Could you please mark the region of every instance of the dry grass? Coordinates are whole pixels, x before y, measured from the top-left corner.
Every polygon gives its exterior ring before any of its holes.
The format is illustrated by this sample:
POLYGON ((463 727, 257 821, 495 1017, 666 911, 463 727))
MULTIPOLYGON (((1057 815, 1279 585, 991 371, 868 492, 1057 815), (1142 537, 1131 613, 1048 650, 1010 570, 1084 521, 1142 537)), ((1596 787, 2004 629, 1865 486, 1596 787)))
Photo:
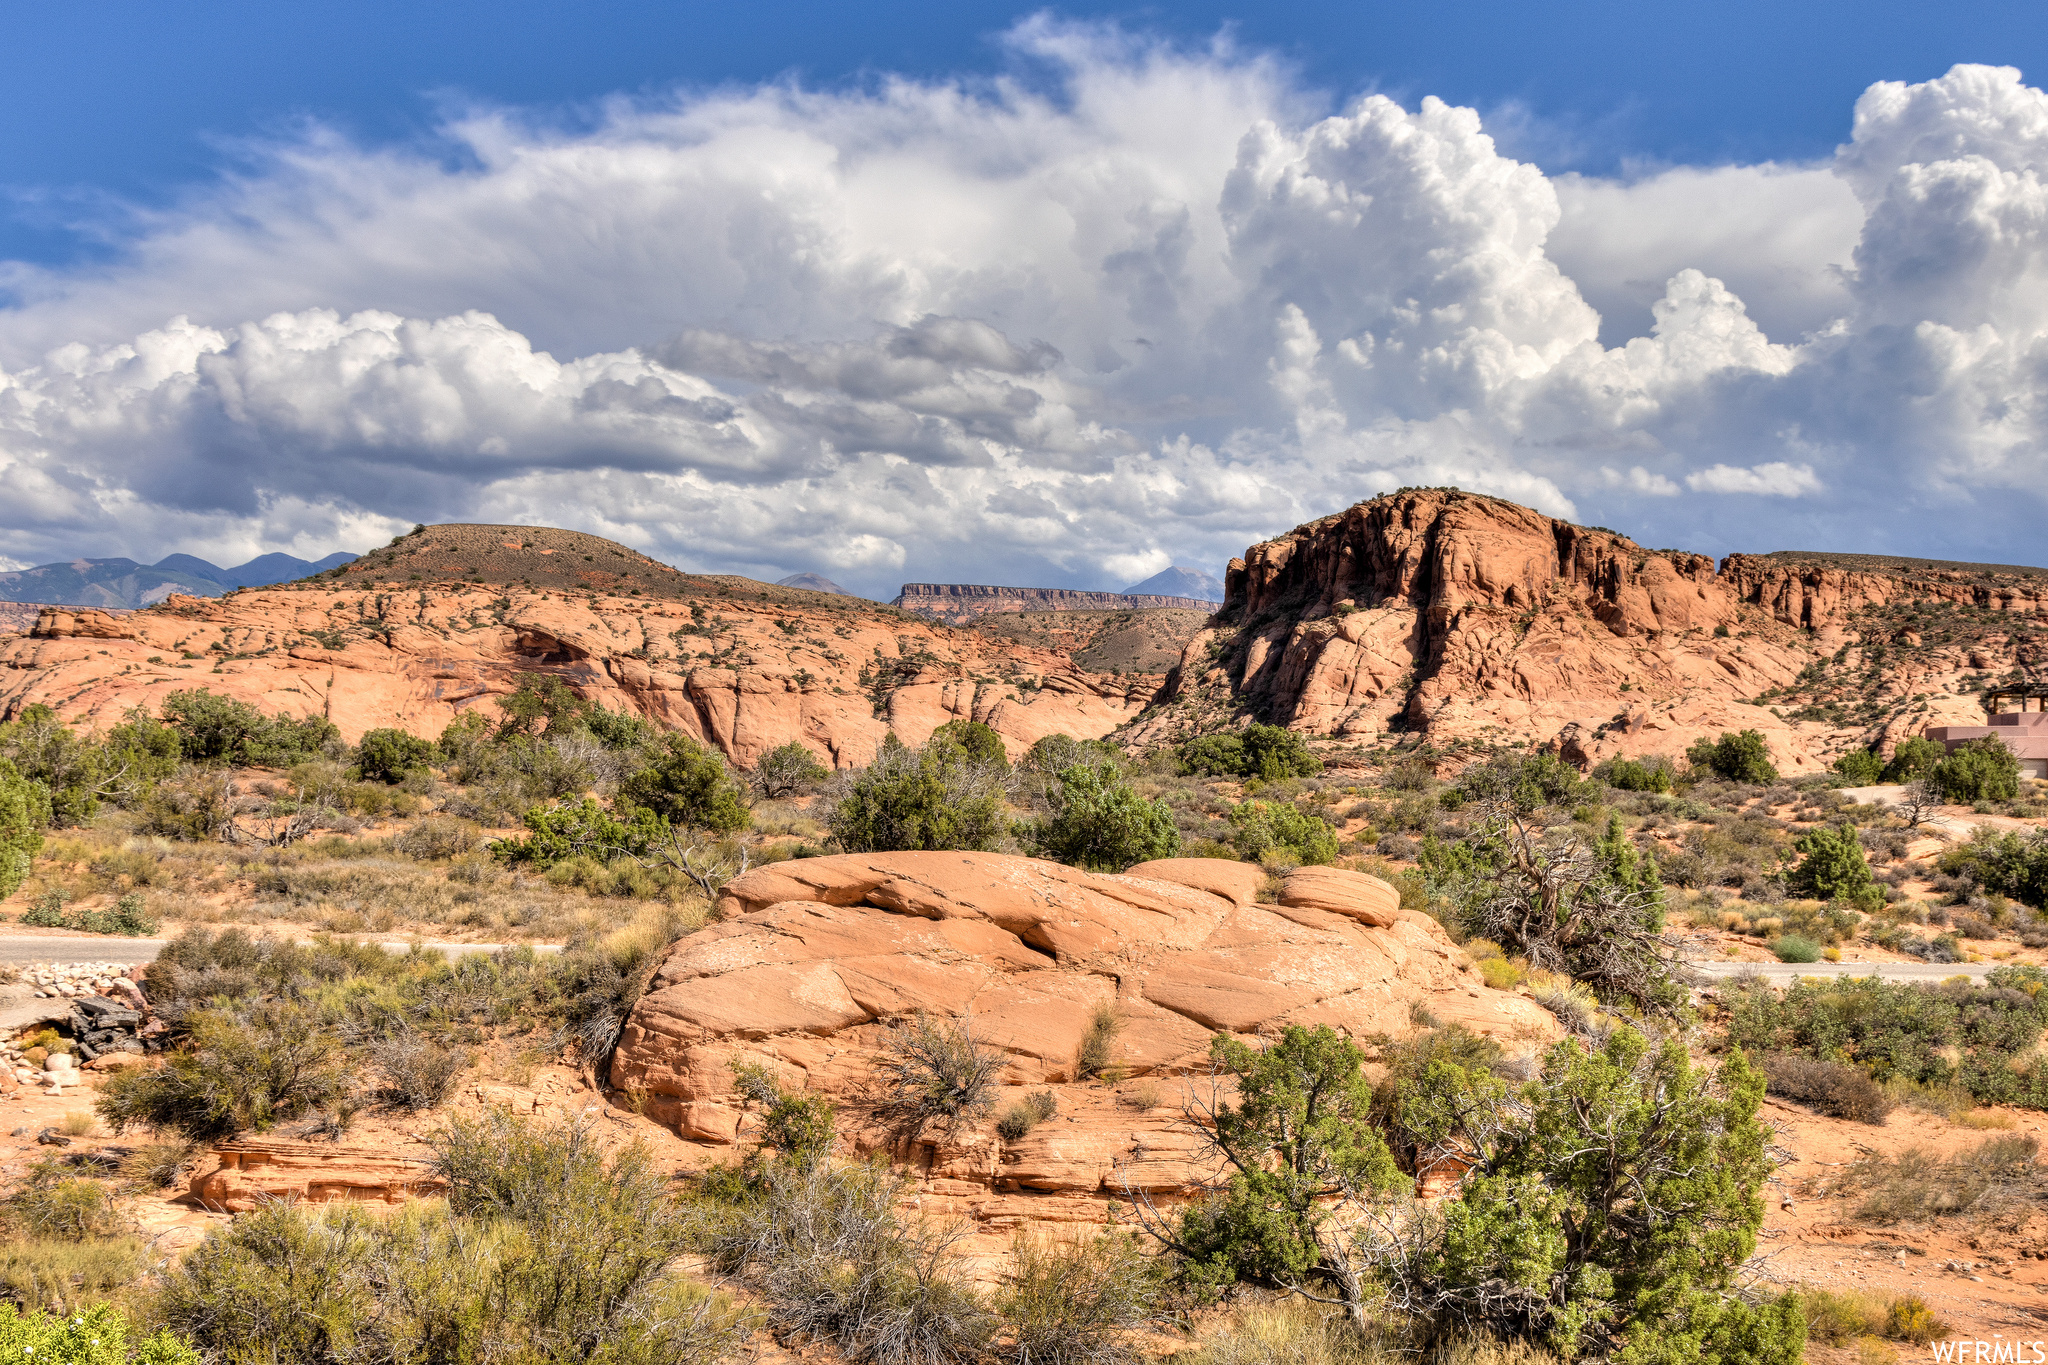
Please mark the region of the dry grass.
POLYGON ((71 1137, 83 1137, 93 1132, 97 1121, 94 1115, 88 1112, 68 1112, 63 1118, 59 1126, 61 1132, 71 1137))

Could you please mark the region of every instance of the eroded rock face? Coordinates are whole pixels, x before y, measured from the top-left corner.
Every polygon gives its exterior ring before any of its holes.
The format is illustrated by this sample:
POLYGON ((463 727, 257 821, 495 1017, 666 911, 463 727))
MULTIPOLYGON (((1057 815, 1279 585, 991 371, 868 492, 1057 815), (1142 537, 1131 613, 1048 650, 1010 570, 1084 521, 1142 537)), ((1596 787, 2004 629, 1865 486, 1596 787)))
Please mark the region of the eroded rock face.
POLYGON ((197 1205, 213 1211, 244 1212, 273 1200, 288 1199, 312 1203, 345 1202, 401 1203, 407 1199, 441 1193, 447 1186, 422 1161, 397 1157, 381 1150, 279 1140, 249 1138, 218 1144, 212 1151, 213 1165, 192 1177, 188 1194, 197 1205))
POLYGON ((935 852, 836 856, 779 863, 734 881, 720 902, 722 920, 678 943, 631 1015, 611 1070, 613 1086, 646 1097, 646 1113, 689 1139, 730 1144, 755 1132, 735 1090, 734 1063, 766 1063, 788 1087, 831 1096, 852 1150, 890 1150, 920 1176, 922 1193, 996 1237, 1021 1219, 1096 1221, 1125 1186, 1172 1194, 1201 1176, 1202 1138, 1179 1115, 1185 1085, 1206 1086, 1208 1045, 1215 1032, 1268 1037, 1289 1024, 1336 1026, 1358 1039, 1412 1034, 1419 1018, 1461 1023, 1525 1052, 1558 1036, 1554 1019, 1524 996, 1488 990, 1433 920, 1401 908, 1392 886, 1362 874, 1316 867, 1290 874, 1276 903, 1259 903, 1265 876, 1254 864, 1185 858, 1143 864, 1120 876, 1095 875, 1045 861, 990 854, 935 852), (928 1131, 909 1146, 868 1120, 870 1076, 892 1028, 922 1011, 943 1019, 970 1018, 976 1036, 1002 1053, 1001 1095, 989 1114, 949 1135, 928 1131), (1113 1005, 1122 1023, 1110 1051, 1128 1080, 1116 1086, 1076 1080, 1076 1053, 1100 1006, 1113 1005), (1047 1087, 1058 1097, 1059 1114, 1014 1143, 1001 1141, 990 1122, 1008 1100, 1047 1087))
POLYGON ((1730 729, 1759 729, 1782 770, 1795 773, 1825 768, 1844 747, 1874 739, 1817 722, 1792 722, 1750 701, 1832 655, 1847 639, 1843 626, 1864 606, 1900 600, 1945 600, 2024 614, 2048 608, 2048 579, 1929 570, 1851 570, 1770 557, 1732 555, 1720 568, 1702 554, 1646 550, 1615 532, 1573 525, 1498 499, 1450 490, 1420 490, 1379 497, 1252 548, 1229 568, 1225 603, 1212 627, 1192 639, 1164 700, 1177 703, 1147 718, 1134 737, 1160 741, 1247 711, 1306 734, 1341 739, 1376 737, 1391 728, 1425 731, 1436 741, 1466 738, 1546 743, 1584 765, 1617 756, 1680 753, 1692 740, 1730 729))
POLYGON ((351 742, 371 728, 398 727, 431 738, 462 712, 482 706, 495 719, 495 698, 510 693, 523 671, 558 675, 585 698, 635 713, 714 745, 745 767, 789 740, 801 740, 832 766, 865 764, 890 729, 913 745, 956 717, 988 722, 1018 755, 1046 733, 1098 738, 1137 715, 1158 690, 1159 678, 1086 672, 1055 652, 956 630, 847 599, 784 590, 709 588, 695 601, 474 585, 349 585, 246 590, 221 599, 171 598, 157 608, 120 616, 90 609, 46 608, 29 636, 0 639, 0 720, 35 702, 49 703, 68 721, 108 725, 133 705, 154 709, 175 690, 204 687, 275 713, 327 716, 351 742))

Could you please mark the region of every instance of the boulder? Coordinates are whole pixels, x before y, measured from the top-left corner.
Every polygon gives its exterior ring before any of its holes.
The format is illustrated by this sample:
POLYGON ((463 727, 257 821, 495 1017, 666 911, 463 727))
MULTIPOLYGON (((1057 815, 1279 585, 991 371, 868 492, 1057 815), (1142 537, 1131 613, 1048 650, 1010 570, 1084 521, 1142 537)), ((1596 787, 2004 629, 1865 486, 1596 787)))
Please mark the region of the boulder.
POLYGON ((1040 860, 984 853, 915 852, 833 856, 780 863, 734 880, 720 899, 721 919, 680 941, 664 960, 625 1026, 609 1078, 680 1137, 712 1147, 757 1139, 759 1122, 735 1087, 734 1064, 767 1065, 786 1087, 831 1098, 850 1151, 887 1151, 917 1174, 925 1211, 967 1217, 990 1239, 1029 1219, 1094 1223, 1126 1186, 1170 1198, 1212 1171, 1203 1136, 1181 1114, 1191 1086, 1207 1094, 1209 1042, 1217 1032, 1268 1040, 1289 1025, 1331 1024, 1366 1045, 1415 1032, 1418 1018, 1458 1022, 1527 1053, 1559 1036, 1552 1016, 1524 996, 1488 990, 1434 920, 1400 908, 1396 890, 1376 877, 1327 867, 1290 873, 1275 903, 1260 903, 1267 879, 1256 865, 1206 859, 1166 859, 1103 876, 1040 860), (951 1131, 893 1132, 876 1120, 870 1084, 891 1030, 919 1013, 966 1022, 1001 1063, 996 1099, 984 1115, 951 1131), (1013 1143, 997 1137, 992 1119, 1027 1090, 1052 1089, 1059 1112, 1013 1143), (1109 1080, 1077 1076, 1077 1050, 1106 1005, 1116 1013, 1109 1080))
POLYGON ((210 1211, 245 1212, 268 1200, 291 1199, 317 1203, 352 1201, 392 1204, 445 1191, 445 1182, 433 1174, 424 1161, 393 1156, 386 1150, 250 1138, 219 1144, 211 1152, 215 1164, 191 1178, 189 1199, 210 1211))

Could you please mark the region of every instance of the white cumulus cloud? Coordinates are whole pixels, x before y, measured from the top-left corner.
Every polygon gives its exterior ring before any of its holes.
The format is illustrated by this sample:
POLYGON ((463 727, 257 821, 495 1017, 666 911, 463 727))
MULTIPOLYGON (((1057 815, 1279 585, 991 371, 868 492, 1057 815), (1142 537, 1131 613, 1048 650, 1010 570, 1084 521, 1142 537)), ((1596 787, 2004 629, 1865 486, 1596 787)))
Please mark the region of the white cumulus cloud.
POLYGON ((1010 41, 1059 73, 1056 92, 896 81, 849 93, 771 87, 614 104, 595 126, 566 131, 493 109, 451 120, 432 147, 366 149, 318 132, 137 229, 111 262, 63 271, 0 267, 0 557, 314 552, 365 545, 421 520, 544 521, 609 534, 682 566, 776 576, 810 568, 879 594, 906 578, 1115 586, 1147 564, 1220 562, 1253 540, 1399 483, 1456 483, 1715 552, 1788 542, 2000 559, 2038 558, 2048 442, 2048 99, 2008 68, 1959 67, 1934 82, 1872 86, 1838 155, 1821 165, 1677 168, 1631 180, 1556 179, 1502 154, 1473 110, 1371 97, 1327 114, 1256 54, 1174 50, 1110 31, 1032 21, 1010 41))

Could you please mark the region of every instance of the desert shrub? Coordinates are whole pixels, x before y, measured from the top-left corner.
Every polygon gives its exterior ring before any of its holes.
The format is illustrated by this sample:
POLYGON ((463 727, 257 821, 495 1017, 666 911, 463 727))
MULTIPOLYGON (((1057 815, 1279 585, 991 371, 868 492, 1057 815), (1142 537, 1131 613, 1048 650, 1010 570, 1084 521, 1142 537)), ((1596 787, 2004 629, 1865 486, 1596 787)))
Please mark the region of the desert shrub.
POLYGON ((224 772, 189 769, 155 786, 141 802, 141 832, 188 842, 202 842, 217 838, 232 819, 232 785, 224 772))
POLYGON ((1939 1319, 1925 1302, 1917 1296, 1906 1296, 1892 1302, 1887 1310, 1883 1333, 1888 1338, 1924 1346, 1951 1335, 1952 1329, 1948 1323, 1939 1319))
POLYGON ((1972 1212, 1992 1196, 2034 1178, 2039 1150, 2039 1140, 2029 1136, 1999 1136, 1947 1159, 1922 1148, 1909 1148, 1892 1155, 1866 1154, 1847 1169, 1841 1179, 1848 1187, 1865 1192, 1855 1214, 1861 1220, 1882 1224, 1921 1221, 1972 1212))
POLYGON ((830 772, 801 741, 793 740, 763 755, 756 768, 754 779, 765 797, 777 799, 814 790, 831 776, 830 772))
POLYGON ((1807 1287, 1799 1293, 1800 1306, 1806 1322, 1809 1340, 1829 1345, 1838 1345, 1882 1333, 1887 1325, 1888 1314, 1884 1304, 1867 1294, 1841 1293, 1807 1287))
POLYGON ((157 782, 176 770, 179 752, 176 736, 140 708, 132 708, 125 719, 104 735, 81 736, 60 721, 52 707, 39 703, 24 707, 16 719, 0 725, 0 758, 12 762, 21 777, 42 785, 49 792, 53 824, 62 827, 78 825, 95 816, 103 801, 130 808, 157 782))
POLYGON ((1174 753, 1180 770, 1183 774, 1238 777, 1275 781, 1315 775, 1322 770, 1322 762, 1312 754, 1301 736, 1280 726, 1252 725, 1241 731, 1197 737, 1178 745, 1174 753))
POLYGON ((999 1324, 946 1253, 962 1231, 903 1219, 897 1211, 907 1183, 880 1166, 776 1162, 756 1167, 751 1180, 707 1182, 707 1216, 699 1223, 698 1244, 718 1269, 739 1278, 765 1300, 779 1329, 799 1339, 835 1341, 848 1359, 886 1365, 966 1365, 983 1357, 999 1324))
POLYGON ((517 736, 558 735, 574 727, 585 716, 588 706, 561 678, 547 674, 523 673, 511 693, 497 701, 502 718, 495 736, 501 740, 517 736))
POLYGON ((123 1176, 142 1188, 161 1190, 174 1186, 199 1150, 197 1144, 181 1140, 145 1144, 136 1148, 122 1160, 121 1169, 123 1176))
POLYGON ((2019 763, 2017 756, 1999 738, 1987 736, 1966 741, 1933 766, 1928 777, 1941 788, 1948 802, 1965 804, 2013 800, 2018 795, 2019 763))
POLYGON ((1862 787, 1877 784, 1883 776, 1885 764, 1881 756, 1867 749, 1856 749, 1841 755, 1832 766, 1833 771, 1841 775, 1847 786, 1862 787))
MULTIPOLYGON (((28 1309, 47 1308, 72 1315, 134 1283, 150 1265, 145 1244, 138 1237, 124 1236, 85 1240, 18 1236, 0 1244, 0 1301, 28 1309)), ((101 1365, 100 1359, 88 1357, 81 1365, 101 1365)), ((1 1344, 0 1351, 16 1348, 1 1344)))
POLYGON ((469 1064, 472 1056, 462 1049, 445 1047, 410 1031, 373 1042, 368 1049, 369 1059, 384 1078, 378 1095, 395 1106, 412 1110, 432 1109, 446 1100, 460 1074, 469 1064))
POLYGON ((1333 863, 1339 854, 1339 841, 1335 829, 1320 816, 1308 812, 1291 802, 1254 800, 1241 803, 1227 816, 1235 831, 1233 842, 1240 859, 1261 862, 1277 854, 1301 866, 1333 863))
POLYGON ((395 728, 381 728, 367 731, 359 742, 355 758, 355 771, 365 780, 394 784, 404 781, 407 776, 423 770, 438 756, 438 745, 395 728))
POLYGON ((13 1303, 0 1304, 0 1359, 44 1361, 51 1365, 199 1365, 200 1357, 189 1344, 164 1331, 146 1337, 116 1306, 102 1303, 73 1312, 45 1313, 38 1307, 17 1311, 13 1303))
POLYGON ((1376 1133, 1353 1046, 1328 1031, 1292 1030, 1262 1055, 1222 1037, 1212 1044, 1225 1068, 1240 1076, 1241 1108, 1218 1107, 1214 1139, 1234 1165, 1226 1190, 1188 1211, 1173 1236, 1198 1274, 1314 1284, 1317 1294, 1347 1301, 1353 1321, 1363 1326, 1374 1283, 1396 1302, 1421 1306, 1423 1340, 1439 1346, 1458 1331, 1532 1340, 1570 1357, 1626 1349, 1633 1361, 1794 1362, 1804 1341, 1795 1300, 1748 1301, 1737 1283, 1761 1222, 1767 1132, 1755 1119, 1764 1080, 1738 1056, 1715 1075, 1694 1064, 1681 1040, 1653 1041, 1619 1025, 1595 1048, 1570 1040, 1551 1048, 1535 1081, 1513 1087, 1488 1067, 1435 1057, 1399 1095, 1399 1124, 1423 1152, 1458 1152, 1464 1168, 1455 1194, 1431 1205, 1389 1205, 1383 1194, 1406 1185, 1376 1133))
POLYGON ((1751 729, 1738 732, 1725 732, 1715 740, 1700 739, 1687 750, 1686 757, 1695 770, 1712 773, 1725 781, 1764 785, 1777 781, 1778 774, 1771 762, 1767 744, 1759 732, 1751 729))
POLYGON ((1091 870, 1121 872, 1135 863, 1178 856, 1182 840, 1171 809, 1163 800, 1146 801, 1115 763, 1079 764, 1060 770, 1043 788, 1050 811, 1046 819, 1028 825, 1019 831, 1032 853, 1091 870))
POLYGON ((161 1068, 126 1068, 108 1078, 94 1107, 116 1134, 137 1126, 178 1134, 194 1141, 217 1140, 245 1130, 264 1130, 281 1122, 335 1106, 349 1095, 356 1067, 330 1029, 308 1008, 293 1003, 258 1006, 242 1014, 221 1010, 197 1010, 185 1023, 192 1047, 170 1054, 161 1068))
POLYGON ((1009 832, 1004 810, 1008 773, 973 758, 959 746, 937 738, 917 751, 886 742, 869 766, 842 779, 843 790, 827 819, 836 841, 848 852, 954 849, 987 851, 1009 832))
POLYGON ((931 739, 957 746, 971 762, 999 770, 1008 770, 1007 749, 999 733, 986 723, 957 719, 938 726, 931 739))
MULTIPOLYGON (((1176 1356, 1176 1365, 1389 1365, 1410 1358, 1407 1352, 1384 1353, 1374 1348, 1341 1312, 1314 1302, 1288 1297, 1275 1303, 1254 1305, 1238 1312, 1224 1326, 1205 1335, 1197 1348, 1176 1356)), ((1538 1353, 1513 1365, 1549 1365, 1548 1353, 1538 1353)))
POLYGON ((1673 770, 1668 760, 1654 757, 1642 760, 1620 758, 1611 760, 1596 767, 1591 775, 1622 791, 1667 794, 1673 789, 1673 770))
POLYGON ((961 1120, 983 1112, 991 1102, 991 1091, 1003 1063, 1000 1052, 984 1047, 973 1035, 971 1018, 947 1023, 920 1011, 911 1019, 899 1021, 889 1034, 875 1065, 879 1109, 914 1134, 935 1119, 950 1128, 961 1120))
POLYGON ((1882 781, 1895 784, 1911 782, 1931 775, 1933 768, 1946 756, 1947 750, 1942 742, 1922 737, 1913 737, 1900 742, 1882 774, 1882 781))
POLYGON ((1882 1124, 1895 1103, 1869 1075, 1854 1066, 1791 1054, 1770 1054, 1758 1063, 1773 1093, 1813 1105, 1824 1113, 1873 1125, 1882 1124))
POLYGON ((1126 1331, 1146 1319, 1157 1302, 1164 1279, 1160 1259, 1148 1254, 1135 1233, 1103 1233, 1082 1242, 1057 1243, 1020 1234, 1012 1246, 1012 1264, 992 1302, 1004 1325, 1002 1355, 1025 1365, 1043 1361, 1060 1365, 1121 1365, 1141 1359, 1125 1338, 1126 1331))
POLYGON ((669 1197, 666 1178, 638 1147, 608 1159, 585 1127, 542 1127, 495 1110, 435 1134, 436 1168, 451 1183, 448 1205, 414 1204, 383 1220, 342 1204, 315 1211, 283 1203, 266 1205, 217 1230, 165 1275, 155 1306, 157 1317, 190 1336, 212 1358, 235 1365, 317 1365, 343 1358, 388 1365, 427 1359, 575 1362, 598 1360, 649 1365, 682 1359, 715 1360, 736 1344, 750 1324, 681 1278, 674 1261, 687 1244, 688 1212, 669 1197))
POLYGON ((601 862, 644 855, 662 835, 663 827, 657 814, 643 807, 622 804, 617 811, 608 810, 588 796, 581 800, 528 810, 523 822, 529 833, 522 838, 492 840, 486 845, 493 855, 509 863, 529 863, 546 868, 578 857, 592 857, 601 862))
POLYGON ((836 1135, 836 1116, 834 1106, 822 1096, 807 1096, 787 1091, 768 1067, 757 1063, 731 1062, 737 1089, 749 1104, 762 1108, 761 1148, 777 1152, 785 1159, 808 1165, 828 1157, 836 1135))
POLYGON ((1123 1027, 1123 1017, 1113 1002, 1102 1002, 1097 1005, 1091 1015, 1090 1022, 1077 1048, 1075 1067, 1076 1080, 1107 1076, 1114 1080, 1113 1042, 1123 1027))
POLYGON ((1796 894, 1807 895, 1823 901, 1845 900, 1872 913, 1883 904, 1882 889, 1874 884, 1868 862, 1854 826, 1846 822, 1838 826, 1814 828, 1798 839, 1794 846, 1802 856, 1788 877, 1788 888, 1796 894))
POLYGON ((2009 831, 2001 834, 1987 826, 1978 826, 1969 841, 1946 849, 1937 863, 1941 872, 1952 877, 1968 876, 1986 890, 2009 896, 2037 909, 2048 908, 2048 830, 2036 830, 2027 835, 2009 831))
POLYGON ((1026 1135, 1038 1124, 1051 1118, 1057 1112, 1057 1100, 1050 1090, 1028 1094, 1005 1108, 997 1123, 998 1134, 1006 1141, 1017 1141, 1026 1135))
POLYGON ((45 830, 53 819, 50 793, 44 785, 24 777, 11 761, 0 757, 0 898, 12 895, 29 875, 35 855, 42 850, 45 830))
POLYGON ((1802 964, 1820 961, 1822 946, 1810 938, 1794 934, 1785 934, 1771 942, 1771 950, 1781 962, 1802 964))
POLYGON ((33 1164, 26 1178, 8 1199, 9 1218, 34 1236, 77 1241, 111 1237, 126 1230, 126 1222, 109 1187, 100 1180, 79 1176, 50 1160, 33 1164))
POLYGON ((176 732, 186 762, 216 767, 255 766, 288 767, 302 759, 339 756, 345 749, 338 728, 322 715, 295 719, 283 714, 267 718, 253 706, 201 689, 172 692, 159 708, 164 722, 176 732))
POLYGON ((1755 1053, 1790 1052, 1830 1061, 1852 1060, 1882 1084, 1898 1077, 1922 1086, 1961 1085, 1983 1102, 2048 1107, 2048 1067, 2016 1060, 2029 1057, 2048 1022, 2048 990, 2028 994, 2023 969, 1997 968, 1984 983, 1890 983, 1867 977, 1796 981, 1782 994, 1763 984, 1732 983, 1723 993, 1730 1012, 1726 1041, 1755 1053))
POLYGON ((478 846, 480 831, 474 822, 447 815, 428 815, 411 824, 390 841, 393 851, 424 861, 436 861, 454 858, 473 851, 478 846))
POLYGON ((680 733, 670 733, 662 738, 651 761, 619 784, 620 801, 655 812, 666 824, 723 835, 746 828, 750 821, 743 786, 728 772, 723 756, 680 733))

